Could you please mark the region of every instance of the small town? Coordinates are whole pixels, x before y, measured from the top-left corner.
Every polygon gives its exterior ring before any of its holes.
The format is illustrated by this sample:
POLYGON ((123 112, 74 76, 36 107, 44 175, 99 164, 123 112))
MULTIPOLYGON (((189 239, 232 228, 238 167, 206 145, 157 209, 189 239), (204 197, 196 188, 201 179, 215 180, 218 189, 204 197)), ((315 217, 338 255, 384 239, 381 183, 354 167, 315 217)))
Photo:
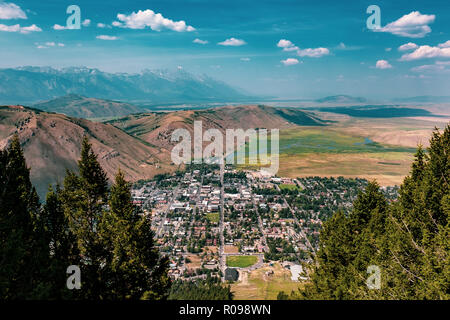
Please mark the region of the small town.
MULTIPOLYGON (((222 281, 233 282, 240 281, 243 274, 277 263, 290 272, 292 281, 308 280, 308 275, 305 266, 313 261, 314 252, 318 249, 319 233, 322 223, 336 211, 341 210, 348 214, 359 192, 368 184, 366 179, 327 178, 313 177, 295 179, 265 175, 264 171, 240 170, 230 165, 204 165, 189 165, 184 172, 178 172, 174 175, 159 175, 150 181, 141 181, 135 184, 132 190, 134 204, 141 207, 145 215, 151 215, 152 227, 161 253, 170 258, 170 277, 175 280, 192 280, 209 276, 221 277, 222 281)), ((397 195, 397 187, 382 187, 387 199, 395 199, 397 195)))

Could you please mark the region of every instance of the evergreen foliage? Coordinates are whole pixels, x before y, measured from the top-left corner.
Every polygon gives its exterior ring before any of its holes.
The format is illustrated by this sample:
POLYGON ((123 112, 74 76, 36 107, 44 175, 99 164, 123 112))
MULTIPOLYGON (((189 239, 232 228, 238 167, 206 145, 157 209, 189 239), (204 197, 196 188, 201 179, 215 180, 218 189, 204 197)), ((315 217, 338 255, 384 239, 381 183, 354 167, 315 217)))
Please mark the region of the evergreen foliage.
POLYGON ((84 137, 82 143, 81 158, 78 163, 79 174, 68 171, 64 180, 63 189, 58 186, 49 188, 45 204, 41 206, 35 190, 32 186, 18 136, 14 136, 8 148, 0 152, 0 298, 8 299, 167 299, 171 283, 168 276, 168 260, 160 256, 154 242, 149 218, 143 215, 141 211, 132 204, 130 186, 121 171, 117 173, 113 186, 109 189, 107 177, 100 165, 88 139, 84 137), (67 275, 66 270, 71 265, 78 265, 81 270, 81 290, 69 290, 66 286, 67 275))
MULTIPOLYGON (((388 205, 376 182, 370 182, 364 192, 360 193, 349 216, 337 211, 324 225, 320 235, 320 249, 316 256, 316 263, 311 272, 311 282, 298 292, 291 294, 290 299, 450 299, 450 228, 449 224, 450 204, 450 125, 441 133, 437 128, 433 133, 427 152, 419 145, 410 173, 401 186, 399 200, 388 205), (366 269, 373 264, 381 269, 381 289, 369 289, 366 283, 369 276, 366 269)), ((278 298, 285 299, 287 294, 281 293, 278 298)))
POLYGON ((199 279, 192 281, 183 281, 179 280, 174 282, 170 291, 169 300, 232 300, 234 294, 231 292, 230 285, 226 286, 222 284, 219 278, 209 276, 205 279, 199 279))

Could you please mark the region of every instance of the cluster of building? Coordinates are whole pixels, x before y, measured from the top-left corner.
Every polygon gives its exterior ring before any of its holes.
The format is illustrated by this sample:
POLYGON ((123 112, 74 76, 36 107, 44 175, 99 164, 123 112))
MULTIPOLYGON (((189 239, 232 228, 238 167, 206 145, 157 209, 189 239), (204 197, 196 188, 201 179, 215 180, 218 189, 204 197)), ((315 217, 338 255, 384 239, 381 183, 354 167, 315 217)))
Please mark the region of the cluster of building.
MULTIPOLYGON (((317 250, 318 236, 322 222, 338 210, 348 211, 360 190, 364 188, 368 181, 361 179, 325 178, 316 177, 295 179, 265 176, 257 172, 247 171, 239 171, 230 166, 220 167, 216 165, 196 165, 174 175, 157 176, 151 181, 139 183, 132 190, 134 203, 142 207, 144 213, 151 216, 153 229, 161 252, 170 257, 170 275, 175 279, 190 279, 200 277, 205 277, 209 274, 228 279, 237 277, 235 268, 227 266, 227 256, 257 256, 255 265, 244 267, 249 271, 275 261, 286 263, 298 272, 300 264, 311 262, 311 254, 317 250)), ((394 195, 396 190, 385 189, 387 194, 394 195)))

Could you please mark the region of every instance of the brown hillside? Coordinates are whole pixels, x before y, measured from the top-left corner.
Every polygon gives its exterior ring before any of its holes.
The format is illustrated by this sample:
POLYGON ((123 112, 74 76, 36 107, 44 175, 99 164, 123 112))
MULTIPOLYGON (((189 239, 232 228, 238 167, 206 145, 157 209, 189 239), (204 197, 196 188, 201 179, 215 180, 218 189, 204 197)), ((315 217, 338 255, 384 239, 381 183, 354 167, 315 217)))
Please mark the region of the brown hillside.
POLYGON ((179 111, 167 113, 148 113, 136 115, 132 115, 116 120, 108 122, 124 130, 130 134, 140 138, 152 144, 169 150, 173 144, 170 140, 172 132, 176 129, 181 128, 188 129, 192 135, 193 129, 194 121, 202 121, 204 130, 212 128, 218 129, 224 134, 226 129, 234 129, 241 128, 245 130, 251 128, 282 129, 302 125, 310 125, 319 126, 327 124, 311 113, 296 109, 285 109, 256 105, 249 105, 245 106, 229 106, 204 110, 195 110, 179 111))
POLYGON ((161 150, 125 133, 112 125, 93 122, 82 119, 72 118, 59 114, 48 113, 21 107, 0 107, 0 148, 3 149, 8 143, 14 133, 18 133, 23 147, 28 166, 31 167, 31 174, 32 182, 37 188, 40 195, 45 194, 49 183, 62 182, 66 169, 75 170, 80 154, 80 148, 83 135, 87 134, 102 166, 111 179, 119 167, 125 172, 128 179, 132 181, 149 178, 158 173, 174 171, 175 167, 170 165, 170 155, 166 150, 161 150))

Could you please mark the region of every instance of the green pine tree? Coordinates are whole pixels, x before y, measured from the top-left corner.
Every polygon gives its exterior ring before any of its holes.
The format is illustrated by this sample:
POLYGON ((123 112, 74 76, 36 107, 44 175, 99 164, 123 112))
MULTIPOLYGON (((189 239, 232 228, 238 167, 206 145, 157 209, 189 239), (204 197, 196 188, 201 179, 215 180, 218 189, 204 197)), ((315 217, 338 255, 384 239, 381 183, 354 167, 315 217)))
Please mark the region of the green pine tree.
POLYGON ((61 192, 62 206, 69 228, 76 240, 77 247, 80 253, 80 259, 78 263, 82 274, 82 292, 85 298, 96 299, 101 299, 105 297, 108 275, 106 265, 110 259, 108 249, 105 245, 105 240, 101 236, 102 225, 106 216, 105 207, 107 205, 108 189, 108 181, 105 173, 101 167, 93 150, 86 136, 84 136, 82 143, 81 158, 78 163, 79 171, 79 175, 68 171, 64 183, 64 187, 61 192))
POLYGON ((18 136, 14 135, 8 148, 0 152, 0 296, 4 299, 29 299, 46 298, 48 294, 47 284, 43 281, 48 255, 48 251, 43 234, 43 226, 39 216, 39 200, 36 192, 30 181, 30 171, 26 164, 18 136))
POLYGON ((109 265, 113 278, 111 285, 112 298, 125 299, 137 299, 144 298, 159 299, 164 298, 168 295, 169 279, 167 274, 168 268, 168 259, 160 257, 158 250, 154 245, 153 233, 150 228, 150 221, 133 203, 129 184, 125 179, 123 172, 119 171, 115 177, 115 182, 111 189, 111 193, 109 201, 109 214, 106 220, 105 234, 110 236, 109 244, 112 251, 111 261, 109 265))

